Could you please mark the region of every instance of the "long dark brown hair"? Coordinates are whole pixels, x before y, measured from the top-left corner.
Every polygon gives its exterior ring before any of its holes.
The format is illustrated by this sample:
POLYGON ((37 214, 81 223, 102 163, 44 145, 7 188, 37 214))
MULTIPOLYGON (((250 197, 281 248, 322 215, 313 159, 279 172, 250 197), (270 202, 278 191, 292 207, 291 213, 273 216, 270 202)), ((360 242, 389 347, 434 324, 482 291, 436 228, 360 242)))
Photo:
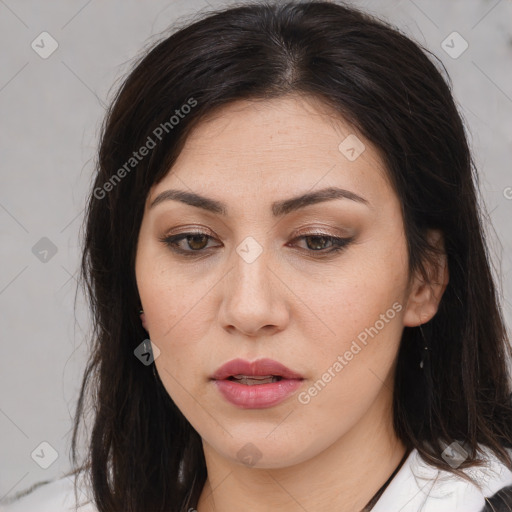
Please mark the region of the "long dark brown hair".
POLYGON ((394 27, 351 6, 320 2, 251 3, 197 16, 145 52, 124 81, 109 108, 103 126, 96 173, 87 207, 81 275, 93 316, 92 352, 84 374, 73 430, 72 461, 79 470, 79 426, 93 418, 91 434, 86 436, 87 454, 80 462, 90 483, 99 512, 182 511, 195 506, 206 479, 206 467, 200 437, 175 405, 157 376, 134 356, 134 349, 147 337, 138 315, 140 304, 134 269, 137 240, 148 190, 169 172, 191 130, 218 107, 240 99, 266 100, 292 93, 316 98, 355 127, 381 151, 392 183, 402 207, 411 272, 419 271, 427 279, 426 264, 436 256, 426 237, 428 228, 440 229, 444 236, 450 279, 435 317, 421 328, 404 328, 396 370, 393 413, 396 433, 409 449, 416 448, 424 459, 439 468, 455 472, 481 462, 478 445, 486 446, 507 465, 512 466, 506 447, 512 447, 511 383, 506 368, 511 352, 501 312, 484 235, 476 172, 461 117, 452 98, 449 75, 435 56, 394 27), (445 447, 458 440, 470 456, 455 471, 441 455, 445 447), (422 369, 418 367, 424 342, 428 344, 428 364, 422 369), (138 153, 142 146, 152 146, 144 157, 138 153))

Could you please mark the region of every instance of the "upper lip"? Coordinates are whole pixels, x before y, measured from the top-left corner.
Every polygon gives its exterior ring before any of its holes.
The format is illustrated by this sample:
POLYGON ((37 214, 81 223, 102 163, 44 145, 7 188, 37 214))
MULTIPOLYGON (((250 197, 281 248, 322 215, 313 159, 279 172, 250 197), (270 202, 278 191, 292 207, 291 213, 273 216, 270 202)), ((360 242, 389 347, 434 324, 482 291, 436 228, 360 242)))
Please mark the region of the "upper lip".
POLYGON ((280 363, 271 359, 264 358, 252 362, 239 358, 227 362, 223 365, 210 377, 215 380, 222 380, 234 375, 257 376, 280 376, 287 379, 304 379, 301 375, 294 372, 280 363))

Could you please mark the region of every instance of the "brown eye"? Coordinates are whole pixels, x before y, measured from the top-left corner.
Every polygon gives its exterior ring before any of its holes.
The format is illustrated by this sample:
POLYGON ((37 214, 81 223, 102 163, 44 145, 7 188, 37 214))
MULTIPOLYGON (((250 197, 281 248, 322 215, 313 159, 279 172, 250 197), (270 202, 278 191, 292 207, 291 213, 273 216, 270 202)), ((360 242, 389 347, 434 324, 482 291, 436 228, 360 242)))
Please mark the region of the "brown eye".
POLYGON ((325 244, 332 243, 332 237, 326 236, 305 236, 304 238, 309 249, 316 250, 320 250, 328 248, 325 244), (308 243, 308 240, 313 242, 312 244, 308 243))
POLYGON ((206 235, 202 234, 203 235, 195 235, 187 236, 187 242, 189 247, 194 250, 200 250, 205 248, 210 237, 206 235))
POLYGON ((298 237, 293 241, 301 240, 305 241, 306 248, 303 249, 307 252, 312 253, 316 256, 320 257, 341 251, 347 247, 352 242, 353 238, 342 238, 329 235, 322 233, 307 233, 298 237))
POLYGON ((188 232, 172 236, 168 236, 161 239, 162 242, 175 252, 188 256, 195 256, 204 252, 207 247, 208 241, 214 238, 202 232, 188 232), (186 241, 185 245, 182 243, 186 241))

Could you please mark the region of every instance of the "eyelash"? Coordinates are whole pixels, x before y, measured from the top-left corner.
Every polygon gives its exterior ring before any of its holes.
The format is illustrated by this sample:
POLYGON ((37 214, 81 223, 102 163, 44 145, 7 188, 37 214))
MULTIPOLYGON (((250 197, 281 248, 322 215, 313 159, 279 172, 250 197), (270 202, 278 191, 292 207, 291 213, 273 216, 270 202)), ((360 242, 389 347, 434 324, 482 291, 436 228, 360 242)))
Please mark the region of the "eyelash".
MULTIPOLYGON (((344 250, 352 241, 354 237, 344 238, 336 237, 322 233, 315 232, 303 234, 295 238, 293 241, 308 238, 323 238, 329 240, 333 245, 331 248, 318 250, 308 249, 302 249, 315 255, 314 257, 326 257, 344 250)), ((209 239, 213 239, 215 238, 202 231, 194 231, 192 232, 186 232, 175 235, 163 237, 159 240, 176 253, 188 257, 196 257, 207 251, 207 249, 189 250, 180 249, 177 245, 179 242, 190 237, 201 236, 205 236, 209 239)))

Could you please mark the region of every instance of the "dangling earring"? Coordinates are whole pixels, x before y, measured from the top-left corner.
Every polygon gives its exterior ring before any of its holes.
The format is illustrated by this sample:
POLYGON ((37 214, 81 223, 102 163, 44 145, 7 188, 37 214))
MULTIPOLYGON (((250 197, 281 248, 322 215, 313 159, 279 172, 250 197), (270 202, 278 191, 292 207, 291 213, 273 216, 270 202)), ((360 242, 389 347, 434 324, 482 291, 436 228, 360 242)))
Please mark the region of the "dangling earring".
POLYGON ((146 339, 144 341, 143 339, 143 344, 144 352, 147 353, 151 354, 153 353, 151 344, 150 340, 146 339))
POLYGON ((432 331, 427 325, 427 332, 426 336, 420 324, 419 328, 421 337, 420 343, 421 342, 423 347, 421 356, 421 360, 419 364, 421 376, 420 380, 424 383, 420 386, 422 389, 424 394, 425 406, 427 409, 432 406, 434 398, 434 390, 435 388, 432 377, 432 369, 431 364, 432 348, 429 335, 432 331))
POLYGON ((421 325, 419 325, 420 335, 421 333, 422 342, 424 347, 423 348, 422 357, 419 365, 420 369, 424 369, 425 365, 428 361, 428 355, 429 357, 428 350, 428 342, 425 337, 423 331, 421 327, 421 325))

